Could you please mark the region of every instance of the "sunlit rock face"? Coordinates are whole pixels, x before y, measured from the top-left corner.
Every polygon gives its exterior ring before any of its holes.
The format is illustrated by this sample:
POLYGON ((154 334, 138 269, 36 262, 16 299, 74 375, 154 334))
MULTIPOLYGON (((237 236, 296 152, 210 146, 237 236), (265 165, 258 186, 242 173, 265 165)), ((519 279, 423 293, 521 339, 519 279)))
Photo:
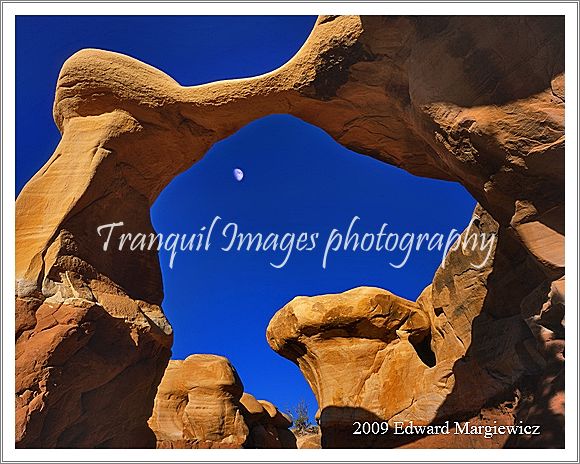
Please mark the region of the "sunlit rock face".
POLYGON ((440 372, 429 367, 435 361, 429 347, 430 331, 429 317, 419 305, 378 288, 362 287, 341 294, 310 297, 297 297, 274 316, 267 330, 268 340, 273 349, 296 362, 312 387, 319 404, 319 420, 323 433, 323 445, 329 444, 328 433, 336 434, 344 428, 344 435, 352 438, 354 421, 369 421, 374 417, 395 418, 400 414, 427 424, 434 416, 439 402, 445 397, 432 385, 445 385, 446 378, 441 378, 440 372))
MULTIPOLYGON (((474 270, 457 263, 463 274, 441 269, 419 300, 417 314, 426 314, 436 366, 423 362, 412 343, 347 332, 358 352, 375 356, 385 343, 387 352, 404 347, 411 363, 396 375, 418 378, 411 370, 440 373, 443 365, 452 373, 443 386, 436 382, 425 418, 477 413, 478 404, 496 390, 506 393, 516 419, 546 421, 542 446, 563 446, 564 199, 564 18, 555 16, 506 17, 398 17, 320 16, 308 40, 294 58, 276 71, 257 77, 184 88, 159 70, 124 55, 100 50, 81 50, 66 61, 57 80, 53 117, 63 137, 50 160, 24 187, 16 202, 16 437, 18 447, 106 447, 155 446, 155 437, 147 425, 157 388, 169 359, 173 333, 159 305, 164 297, 157 252, 104 251, 96 232, 97 226, 123 220, 125 232, 153 232, 148 209, 170 180, 203 157, 209 148, 253 120, 272 113, 290 113, 321 128, 345 146, 418 175, 460 182, 479 202, 497 228, 499 237, 491 269, 474 270), (487 353, 517 353, 487 360, 487 353)), ((318 374, 314 364, 304 371, 312 378, 318 374)), ((313 386, 326 384, 326 379, 314 379, 313 386)), ((532 436, 525 446, 539 444, 532 436)), ((356 370, 347 376, 363 378, 356 370)), ((375 413, 387 410, 381 403, 375 413)))
POLYGON ((175 360, 170 361, 158 390, 152 418, 148 421, 157 438, 157 447, 164 448, 240 448, 247 438, 248 430, 238 405, 243 392, 243 385, 237 374, 226 358, 209 355, 192 355, 183 361, 175 360))
POLYGON ((171 353, 172 331, 159 306, 131 298, 114 284, 96 278, 84 280, 81 272, 65 270, 88 266, 80 260, 74 262, 69 255, 58 259, 59 274, 53 266, 50 275, 61 279, 50 292, 42 293, 36 291, 16 298, 16 445, 23 448, 146 448, 155 446, 155 437, 146 422, 151 412, 144 405, 152 404, 160 380, 171 353))
POLYGON ((215 355, 195 354, 188 357, 184 360, 171 360, 159 386, 152 415, 148 422, 157 439, 157 448, 237 449, 242 448, 296 448, 296 441, 289 429, 293 422, 272 404, 263 400, 258 401, 250 394, 243 392, 243 384, 237 373, 229 361, 224 357, 215 355))
MULTIPOLYGON (((529 378, 546 373, 546 359, 529 322, 522 318, 520 307, 534 289, 534 279, 543 279, 541 272, 533 267, 533 258, 523 251, 515 253, 503 238, 504 232, 485 210, 478 205, 470 225, 458 240, 465 243, 467 237, 498 237, 486 262, 487 249, 457 246, 447 256, 443 265, 437 270, 432 284, 424 290, 416 302, 406 300, 382 289, 362 287, 339 294, 296 298, 275 314, 266 332, 271 348, 298 364, 317 396, 323 447, 499 447, 509 445, 507 435, 489 438, 456 434, 421 437, 395 436, 392 432, 396 426, 440 424, 469 419, 471 424, 483 425, 492 424, 513 425, 520 417, 516 406, 533 391, 529 378), (391 433, 355 434, 357 422, 388 422, 391 433), (476 268, 483 261, 485 266, 476 268)), ((562 407, 559 401, 555 410, 544 417, 556 427, 559 423, 562 407)), ((560 300, 556 289, 552 289, 552 299, 560 300)), ((560 348, 551 340, 553 352, 560 348)))

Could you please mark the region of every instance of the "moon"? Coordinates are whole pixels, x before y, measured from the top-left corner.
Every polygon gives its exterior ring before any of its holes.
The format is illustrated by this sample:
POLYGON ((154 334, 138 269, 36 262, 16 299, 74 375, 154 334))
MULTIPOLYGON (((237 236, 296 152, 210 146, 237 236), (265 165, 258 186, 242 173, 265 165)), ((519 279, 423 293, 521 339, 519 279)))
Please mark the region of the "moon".
POLYGON ((244 176, 244 172, 239 168, 235 168, 233 171, 233 175, 235 179, 239 182, 243 180, 244 176))

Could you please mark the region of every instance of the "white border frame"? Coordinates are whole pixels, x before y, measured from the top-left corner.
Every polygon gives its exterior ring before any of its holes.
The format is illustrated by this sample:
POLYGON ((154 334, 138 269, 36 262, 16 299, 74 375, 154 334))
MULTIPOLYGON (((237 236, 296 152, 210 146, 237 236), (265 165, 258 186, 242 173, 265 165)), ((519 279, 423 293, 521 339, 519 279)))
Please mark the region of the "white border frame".
POLYGON ((292 462, 302 461, 351 462, 377 461, 430 462, 502 462, 578 462, 578 296, 577 291, 578 271, 578 135, 574 130, 578 125, 578 4, 574 2, 400 2, 396 3, 382 2, 349 3, 327 2, 308 3, 298 2, 227 2, 227 8, 217 2, 121 2, 85 2, 2 2, 2 173, 2 394, 2 462, 43 461, 51 462, 108 461, 157 462, 209 461, 292 462), (566 448, 562 450, 541 449, 537 450, 521 449, 486 450, 482 449, 440 449, 297 450, 95 450, 15 449, 14 442, 15 419, 14 414, 14 279, 15 259, 14 249, 15 211, 15 15, 135 15, 225 15, 224 10, 230 15, 307 15, 330 14, 396 15, 519 15, 565 15, 566 55, 566 126, 571 129, 566 144, 566 259, 569 289, 567 297, 566 332, 566 423, 565 432, 566 448))

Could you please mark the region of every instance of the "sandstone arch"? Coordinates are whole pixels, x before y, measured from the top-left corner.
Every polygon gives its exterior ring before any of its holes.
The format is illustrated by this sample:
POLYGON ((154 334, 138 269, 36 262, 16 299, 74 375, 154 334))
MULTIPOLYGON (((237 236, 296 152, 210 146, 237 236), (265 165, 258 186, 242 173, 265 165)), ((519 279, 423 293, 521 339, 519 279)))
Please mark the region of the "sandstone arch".
MULTIPOLYGON (((294 58, 277 70, 261 76, 186 88, 151 66, 119 54, 98 50, 82 50, 65 62, 58 79, 53 116, 63 136, 53 156, 23 189, 16 202, 16 255, 17 447, 85 446, 152 446, 152 435, 146 424, 157 386, 170 356, 172 331, 160 307, 163 295, 156 253, 101 252, 93 246, 96 226, 123 218, 127 231, 152 232, 148 208, 171 179, 200 159, 210 146, 256 118, 273 113, 290 113, 327 131, 338 143, 420 175, 461 182, 496 222, 507 262, 515 256, 530 278, 512 294, 508 314, 519 318, 532 330, 546 364, 544 380, 561 375, 563 343, 562 316, 547 317, 562 304, 560 279, 564 276, 564 58, 563 17, 388 17, 320 16, 308 40, 294 58), (99 398, 105 397, 117 406, 103 414, 99 398)), ((436 286, 427 291, 425 307, 442 299, 446 285, 436 286)), ((505 265, 495 278, 500 282, 510 281, 510 265, 505 265)), ((488 301, 501 301, 498 283, 488 301)), ((503 309, 488 302, 490 312, 502 316, 503 309)))

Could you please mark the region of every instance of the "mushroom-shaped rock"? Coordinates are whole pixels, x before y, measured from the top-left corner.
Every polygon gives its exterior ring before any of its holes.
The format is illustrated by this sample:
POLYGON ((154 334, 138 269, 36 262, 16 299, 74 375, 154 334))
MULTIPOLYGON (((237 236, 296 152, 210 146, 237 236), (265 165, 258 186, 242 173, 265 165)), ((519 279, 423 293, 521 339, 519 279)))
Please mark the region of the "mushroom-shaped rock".
POLYGON ((433 400, 439 393, 431 387, 443 381, 430 366, 430 323, 427 315, 418 304, 378 288, 360 287, 340 294, 309 297, 297 297, 275 314, 267 329, 268 342, 273 349, 299 366, 313 390, 318 401, 320 426, 324 429, 348 428, 352 434, 353 420, 366 420, 375 416, 387 421, 407 410, 407 418, 426 423, 434 417, 439 402, 433 400))

